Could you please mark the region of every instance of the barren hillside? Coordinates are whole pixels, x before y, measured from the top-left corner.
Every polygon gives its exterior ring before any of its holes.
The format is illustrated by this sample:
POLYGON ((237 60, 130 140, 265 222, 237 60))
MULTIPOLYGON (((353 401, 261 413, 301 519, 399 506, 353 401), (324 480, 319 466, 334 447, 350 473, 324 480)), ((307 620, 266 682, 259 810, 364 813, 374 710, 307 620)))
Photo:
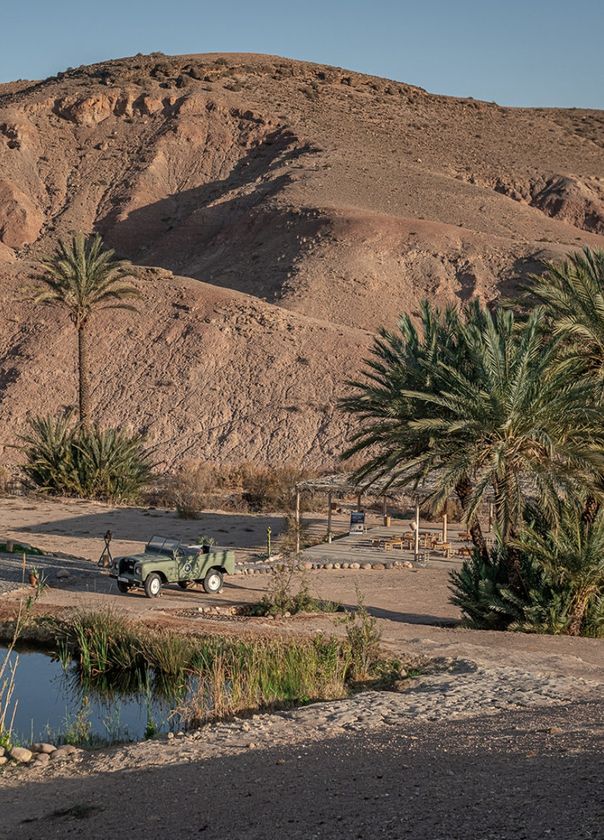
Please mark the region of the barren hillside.
MULTIPOLYGON (((0 85, 0 291, 3 315, 0 337, 0 440, 12 443, 28 412, 52 410, 73 403, 75 384, 73 336, 67 321, 50 310, 36 311, 26 301, 32 262, 76 229, 97 230, 135 265, 146 300, 139 317, 98 318, 93 385, 98 417, 146 431, 161 463, 171 465, 186 456, 326 464, 340 451, 348 427, 333 405, 345 377, 355 372, 375 327, 413 309, 423 295, 441 302, 511 292, 518 278, 542 258, 563 254, 586 243, 604 247, 604 111, 502 108, 496 104, 437 96, 404 84, 334 68, 273 57, 233 54, 168 57, 158 53, 78 68, 43 81, 0 85)), ((14 460, 14 450, 4 449, 3 460, 14 460)))

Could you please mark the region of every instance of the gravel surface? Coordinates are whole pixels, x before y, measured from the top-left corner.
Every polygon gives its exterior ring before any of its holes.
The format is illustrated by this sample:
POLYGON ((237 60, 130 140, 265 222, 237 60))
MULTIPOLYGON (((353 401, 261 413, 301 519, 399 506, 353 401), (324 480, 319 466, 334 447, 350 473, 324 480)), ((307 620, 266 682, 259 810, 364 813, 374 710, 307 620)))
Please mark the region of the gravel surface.
POLYGON ((156 838, 163 837, 262 840, 281 837, 327 840, 345 838, 412 838, 418 840, 533 840, 548 838, 571 840, 604 838, 604 810, 601 792, 603 711, 598 703, 577 703, 560 707, 436 722, 406 721, 399 726, 368 733, 343 734, 335 738, 250 750, 236 756, 224 756, 121 772, 32 781, 17 788, 0 790, 1 838, 40 838, 156 838))

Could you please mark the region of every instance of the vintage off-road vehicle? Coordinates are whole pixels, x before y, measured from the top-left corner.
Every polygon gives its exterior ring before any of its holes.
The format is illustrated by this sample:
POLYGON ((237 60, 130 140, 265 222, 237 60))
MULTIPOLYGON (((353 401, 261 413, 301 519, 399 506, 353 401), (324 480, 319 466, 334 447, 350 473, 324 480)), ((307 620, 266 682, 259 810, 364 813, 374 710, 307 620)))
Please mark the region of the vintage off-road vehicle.
POLYGON ((208 594, 218 593, 222 590, 224 574, 233 574, 235 566, 235 551, 219 549, 208 545, 187 545, 176 540, 154 535, 147 544, 143 553, 137 555, 117 557, 112 565, 110 573, 112 577, 116 578, 119 591, 125 594, 134 588, 143 588, 147 597, 151 598, 159 596, 163 585, 176 582, 181 588, 185 589, 194 583, 200 583, 208 594))

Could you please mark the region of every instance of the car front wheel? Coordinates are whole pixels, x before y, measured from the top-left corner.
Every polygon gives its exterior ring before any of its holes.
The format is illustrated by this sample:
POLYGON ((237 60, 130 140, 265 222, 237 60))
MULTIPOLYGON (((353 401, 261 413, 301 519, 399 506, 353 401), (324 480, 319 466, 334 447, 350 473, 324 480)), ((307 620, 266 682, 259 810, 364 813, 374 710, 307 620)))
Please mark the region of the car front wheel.
POLYGON ((161 591, 162 585, 161 577, 156 573, 150 573, 145 580, 144 587, 145 595, 149 598, 153 598, 158 597, 161 591))
POLYGON ((219 593, 223 587, 223 573, 218 569, 211 569, 203 580, 202 583, 204 589, 206 593, 211 594, 219 593))
POLYGON ((120 593, 125 594, 127 594, 131 588, 129 584, 123 581, 122 581, 117 580, 117 587, 120 593))

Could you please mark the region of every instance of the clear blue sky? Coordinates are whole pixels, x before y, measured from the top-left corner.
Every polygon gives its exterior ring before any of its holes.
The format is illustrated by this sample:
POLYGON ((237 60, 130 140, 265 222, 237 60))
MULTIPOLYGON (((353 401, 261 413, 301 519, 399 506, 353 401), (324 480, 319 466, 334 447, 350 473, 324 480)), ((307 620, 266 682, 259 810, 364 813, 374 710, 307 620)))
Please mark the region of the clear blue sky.
POLYGON ((43 78, 64 68, 142 52, 162 51, 169 54, 222 51, 242 51, 268 53, 332 64, 420 85, 429 91, 492 100, 508 105, 604 107, 604 61, 601 44, 604 31, 604 0, 397 0, 225 0, 97 0, 14 0, 2 4, 0 51, 0 82, 21 78, 43 78))

